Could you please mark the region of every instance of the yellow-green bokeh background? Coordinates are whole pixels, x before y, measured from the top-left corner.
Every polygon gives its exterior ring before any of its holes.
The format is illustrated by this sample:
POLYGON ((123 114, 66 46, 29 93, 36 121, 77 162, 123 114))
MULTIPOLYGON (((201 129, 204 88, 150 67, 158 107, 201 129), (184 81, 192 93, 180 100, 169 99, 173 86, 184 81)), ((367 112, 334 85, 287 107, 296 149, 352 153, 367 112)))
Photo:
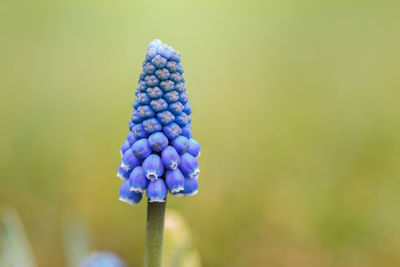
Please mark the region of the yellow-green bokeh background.
POLYGON ((133 266, 142 265, 146 205, 142 203, 134 208, 117 201, 120 180, 115 176, 120 159, 119 148, 126 134, 137 80, 148 42, 157 37, 182 52, 186 82, 193 109, 194 136, 202 145, 200 193, 194 198, 169 198, 168 206, 181 211, 191 226, 205 266, 400 266, 400 26, 399 5, 394 1, 208 1, 2 1, 0 5, 0 133, 0 204, 16 207, 23 220, 39 266, 63 266, 62 227, 66 214, 73 214, 88 225, 96 248, 114 250, 133 266))

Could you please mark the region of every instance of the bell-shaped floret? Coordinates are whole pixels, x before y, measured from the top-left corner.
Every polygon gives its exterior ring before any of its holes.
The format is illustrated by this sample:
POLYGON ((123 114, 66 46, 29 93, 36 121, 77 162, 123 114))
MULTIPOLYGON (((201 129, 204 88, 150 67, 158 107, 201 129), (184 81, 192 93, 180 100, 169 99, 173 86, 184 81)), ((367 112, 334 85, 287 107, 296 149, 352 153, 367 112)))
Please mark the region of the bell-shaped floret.
POLYGON ((162 161, 166 169, 176 169, 180 163, 180 157, 177 151, 172 146, 168 146, 162 151, 161 155, 162 161))
POLYGON ((147 188, 146 193, 147 198, 148 196, 149 202, 164 202, 168 192, 165 184, 164 180, 160 179, 156 179, 156 180, 150 182, 147 188))
POLYGON ((141 166, 137 166, 139 167, 134 168, 130 174, 129 179, 130 190, 133 191, 138 192, 142 192, 147 188, 149 181, 146 177, 144 173, 143 169, 141 166))
POLYGON ((183 196, 192 196, 196 194, 197 194, 198 190, 198 182, 196 179, 192 178, 185 178, 184 185, 184 189, 179 192, 185 195, 183 196))
POLYGON ((181 157, 181 161, 179 167, 181 171, 184 175, 185 177, 196 178, 197 178, 198 175, 200 171, 199 169, 199 165, 195 157, 188 153, 184 153, 181 157))
POLYGON ((184 177, 180 170, 177 168, 178 169, 171 170, 167 170, 165 174, 165 181, 168 189, 171 193, 175 193, 180 191, 184 189, 184 177))
POLYGON ((146 177, 150 180, 155 180, 162 176, 164 172, 164 167, 162 163, 161 158, 156 154, 150 154, 144 161, 142 165, 142 167, 146 177))
POLYGON ((139 203, 142 198, 142 193, 134 192, 136 191, 131 191, 130 188, 129 182, 128 180, 124 182, 120 188, 119 194, 120 196, 119 200, 120 200, 127 203, 133 205, 137 205, 135 204, 139 203))
POLYGON ((121 165, 122 167, 127 169, 128 170, 132 169, 136 167, 140 164, 140 161, 135 155, 132 151, 131 149, 130 149, 126 151, 123 156, 121 165))

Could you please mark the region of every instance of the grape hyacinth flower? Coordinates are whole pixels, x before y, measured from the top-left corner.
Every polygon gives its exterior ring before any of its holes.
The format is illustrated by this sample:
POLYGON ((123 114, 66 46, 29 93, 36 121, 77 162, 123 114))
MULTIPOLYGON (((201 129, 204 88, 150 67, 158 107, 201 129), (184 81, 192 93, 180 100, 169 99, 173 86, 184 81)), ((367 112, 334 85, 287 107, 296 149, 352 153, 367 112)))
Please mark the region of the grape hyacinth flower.
POLYGON ((154 40, 148 45, 147 52, 136 90, 136 98, 133 105, 132 119, 129 121, 130 131, 121 147, 122 160, 118 170, 118 176, 126 182, 121 186, 120 195, 121 200, 134 205, 141 200, 138 196, 145 192, 150 202, 164 202, 168 192, 174 196, 183 195, 188 197, 197 193, 197 181, 194 187, 192 178, 198 179, 199 166, 196 158, 200 156, 200 144, 193 139, 190 115, 192 111, 187 94, 183 76, 183 69, 180 61, 180 53, 159 40, 154 40), (129 190, 134 193, 129 195, 129 190))
POLYGON ((134 205, 140 202, 144 194, 148 198, 145 255, 145 267, 161 266, 161 258, 166 198, 169 192, 172 196, 194 196, 198 191, 199 165, 197 159, 200 155, 200 144, 193 138, 190 114, 192 110, 186 90, 185 81, 179 52, 158 40, 154 40, 148 45, 146 54, 135 93, 136 98, 132 105, 133 109, 131 118, 128 124, 129 132, 120 149, 122 159, 118 169, 118 176, 124 181, 119 192, 121 201, 134 205))

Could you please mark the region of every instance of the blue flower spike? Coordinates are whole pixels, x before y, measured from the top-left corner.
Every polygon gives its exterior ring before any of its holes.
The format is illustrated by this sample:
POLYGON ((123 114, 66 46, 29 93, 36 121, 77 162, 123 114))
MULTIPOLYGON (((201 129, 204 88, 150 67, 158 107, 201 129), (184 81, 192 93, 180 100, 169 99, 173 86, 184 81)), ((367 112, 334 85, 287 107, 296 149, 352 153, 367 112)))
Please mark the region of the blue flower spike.
POLYGON ((184 77, 180 53, 170 46, 157 39, 149 43, 139 77, 138 86, 134 91, 136 98, 133 102, 132 118, 128 121, 130 131, 120 149, 122 158, 117 175, 124 181, 120 189, 120 200, 134 205, 140 201, 144 192, 150 202, 164 202, 169 192, 172 196, 191 196, 197 193, 198 187, 198 176, 200 171, 197 159, 200 155, 200 144, 193 137, 191 119, 192 108, 190 104, 184 77))

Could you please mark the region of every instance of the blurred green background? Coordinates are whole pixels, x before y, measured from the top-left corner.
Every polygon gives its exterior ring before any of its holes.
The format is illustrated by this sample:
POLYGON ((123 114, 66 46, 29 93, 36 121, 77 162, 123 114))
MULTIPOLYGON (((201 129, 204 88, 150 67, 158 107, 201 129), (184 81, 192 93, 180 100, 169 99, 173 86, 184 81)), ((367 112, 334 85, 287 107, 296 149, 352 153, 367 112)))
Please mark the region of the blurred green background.
POLYGON ((0 133, 0 206, 14 206, 22 218, 39 266, 65 266, 62 245, 62 225, 69 213, 87 224, 97 248, 115 251, 134 267, 143 264, 145 202, 134 208, 118 201, 119 180, 115 175, 120 159, 119 148, 125 138, 137 81, 148 43, 157 37, 181 52, 189 96, 191 100, 194 136, 202 145, 200 192, 195 198, 168 198, 168 207, 180 210, 190 224, 204 266, 400 266, 400 26, 399 5, 394 1, 160 1, 6 1, 0 3, 0 133))

